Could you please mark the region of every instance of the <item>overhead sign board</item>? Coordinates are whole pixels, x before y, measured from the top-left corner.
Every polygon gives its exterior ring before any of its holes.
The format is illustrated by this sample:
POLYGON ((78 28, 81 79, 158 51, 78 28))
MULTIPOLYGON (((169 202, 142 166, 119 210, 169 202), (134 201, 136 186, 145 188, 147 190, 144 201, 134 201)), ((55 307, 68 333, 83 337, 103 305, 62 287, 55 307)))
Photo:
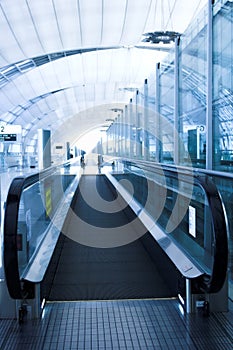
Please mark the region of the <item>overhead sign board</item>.
POLYGON ((21 125, 0 125, 0 142, 14 142, 21 143, 22 129, 21 125))
POLYGON ((17 141, 17 134, 0 134, 0 141, 3 142, 13 142, 17 141))

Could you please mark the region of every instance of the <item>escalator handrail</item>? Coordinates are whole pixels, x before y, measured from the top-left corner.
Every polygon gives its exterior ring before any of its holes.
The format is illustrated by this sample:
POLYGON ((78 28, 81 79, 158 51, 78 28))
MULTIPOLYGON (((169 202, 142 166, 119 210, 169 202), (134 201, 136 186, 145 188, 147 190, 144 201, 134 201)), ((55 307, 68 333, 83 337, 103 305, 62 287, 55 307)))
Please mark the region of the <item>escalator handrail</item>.
POLYGON ((203 172, 199 173, 197 170, 193 171, 193 169, 182 167, 171 166, 166 164, 161 164, 144 161, 134 161, 129 159, 123 160, 129 163, 133 163, 135 167, 137 167, 148 170, 148 167, 153 170, 158 169, 163 169, 166 175, 171 174, 172 177, 177 179, 177 173, 183 177, 181 179, 189 183, 193 182, 199 186, 204 190, 208 203, 210 209, 213 232, 213 260, 212 273, 203 275, 199 280, 199 286, 204 292, 211 293, 217 293, 223 286, 226 278, 228 265, 228 228, 226 215, 224 205, 220 194, 216 186, 209 175, 203 172))
POLYGON ((195 179, 199 182, 200 186, 204 189, 207 199, 211 214, 211 218, 213 231, 213 244, 214 256, 213 262, 212 271, 211 275, 205 275, 200 281, 200 286, 205 292, 210 293, 217 293, 223 286, 226 278, 228 265, 228 229, 225 210, 222 199, 218 190, 216 186, 208 175, 195 175, 195 179))
MULTIPOLYGON (((189 166, 184 166, 173 164, 160 163, 148 161, 141 160, 137 160, 137 162, 131 159, 123 159, 123 161, 127 161, 136 164, 134 165, 138 164, 142 166, 151 167, 152 169, 159 168, 163 167, 163 169, 173 170, 176 171, 178 170, 180 174, 186 174, 186 175, 194 173, 203 174, 208 175, 212 177, 219 177, 233 180, 233 174, 221 171, 211 170, 206 169, 202 168, 197 168, 189 166)), ((120 160, 121 162, 121 159, 117 159, 120 160)))
POLYGON ((54 173, 57 171, 58 167, 54 166, 42 171, 38 173, 33 174, 26 177, 17 177, 13 179, 9 188, 5 206, 4 227, 4 238, 3 253, 4 269, 6 282, 10 296, 14 299, 23 299, 25 295, 22 286, 19 273, 18 256, 17 236, 18 216, 20 200, 23 190, 32 185, 54 173))

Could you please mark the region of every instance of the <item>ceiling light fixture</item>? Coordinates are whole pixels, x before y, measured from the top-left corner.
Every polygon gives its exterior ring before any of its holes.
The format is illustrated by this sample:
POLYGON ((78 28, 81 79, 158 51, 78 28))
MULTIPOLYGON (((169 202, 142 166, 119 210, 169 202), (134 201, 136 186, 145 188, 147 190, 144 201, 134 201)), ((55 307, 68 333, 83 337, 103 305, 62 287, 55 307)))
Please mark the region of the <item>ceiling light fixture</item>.
POLYGON ((141 41, 144 42, 148 42, 153 44, 157 44, 161 43, 166 44, 171 44, 169 43, 174 42, 177 37, 180 37, 181 34, 177 32, 173 31, 154 31, 156 32, 151 32, 143 34, 146 38, 141 41))

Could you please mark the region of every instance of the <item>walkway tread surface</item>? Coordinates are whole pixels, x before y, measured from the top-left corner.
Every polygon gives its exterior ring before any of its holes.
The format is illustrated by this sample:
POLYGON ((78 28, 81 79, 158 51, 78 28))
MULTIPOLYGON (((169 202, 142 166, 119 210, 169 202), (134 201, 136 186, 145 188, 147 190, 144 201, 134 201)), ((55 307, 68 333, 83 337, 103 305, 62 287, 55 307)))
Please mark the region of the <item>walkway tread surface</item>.
MULTIPOLYGON (((172 287, 167 285, 166 281, 157 264, 148 253, 143 243, 148 237, 146 234, 142 239, 138 239, 128 244, 117 247, 107 248, 103 248, 89 247, 81 244, 63 235, 61 235, 58 245, 52 260, 45 279, 45 296, 47 300, 58 301, 93 300, 156 298, 172 297, 177 295, 176 286, 172 287), (53 280, 51 288, 46 287, 46 280, 50 281, 53 280)), ((106 212, 99 210, 93 208, 98 198, 93 200, 94 187, 97 183, 97 188, 104 199, 110 202, 116 197, 110 188, 106 185, 106 181, 103 176, 84 176, 81 182, 72 205, 73 212, 87 221, 90 225, 102 226, 111 228, 116 226, 121 235, 122 225, 127 225, 127 232, 131 231, 134 235, 135 225, 129 224, 129 218, 133 220, 132 213, 129 208, 123 211, 119 205, 118 202, 114 201, 116 212, 112 213, 108 213, 106 221, 106 212), (86 195, 89 198, 92 193, 92 206, 88 205, 85 199, 86 195)), ((83 228, 76 224, 73 217, 66 219, 66 227, 70 236, 71 229, 73 232, 73 237, 75 237, 75 233, 83 228)), ((95 208, 100 208, 101 204, 98 201, 95 208)), ((88 226, 84 234, 89 236, 88 226)))

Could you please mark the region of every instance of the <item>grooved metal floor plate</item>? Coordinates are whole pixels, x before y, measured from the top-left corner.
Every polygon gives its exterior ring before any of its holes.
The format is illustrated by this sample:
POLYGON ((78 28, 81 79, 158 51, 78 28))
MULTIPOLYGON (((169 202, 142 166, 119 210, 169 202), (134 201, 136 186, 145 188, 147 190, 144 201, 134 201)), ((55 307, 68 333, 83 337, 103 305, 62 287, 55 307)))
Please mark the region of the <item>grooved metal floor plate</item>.
POLYGON ((0 320, 0 350, 7 350, 66 350, 70 349, 75 350, 158 350, 207 350, 232 350, 233 338, 233 314, 232 310, 226 313, 211 313, 209 317, 204 317, 199 314, 184 315, 181 311, 177 300, 126 300, 122 301, 95 301, 48 303, 45 308, 41 320, 26 321, 20 326, 16 320, 0 320))

